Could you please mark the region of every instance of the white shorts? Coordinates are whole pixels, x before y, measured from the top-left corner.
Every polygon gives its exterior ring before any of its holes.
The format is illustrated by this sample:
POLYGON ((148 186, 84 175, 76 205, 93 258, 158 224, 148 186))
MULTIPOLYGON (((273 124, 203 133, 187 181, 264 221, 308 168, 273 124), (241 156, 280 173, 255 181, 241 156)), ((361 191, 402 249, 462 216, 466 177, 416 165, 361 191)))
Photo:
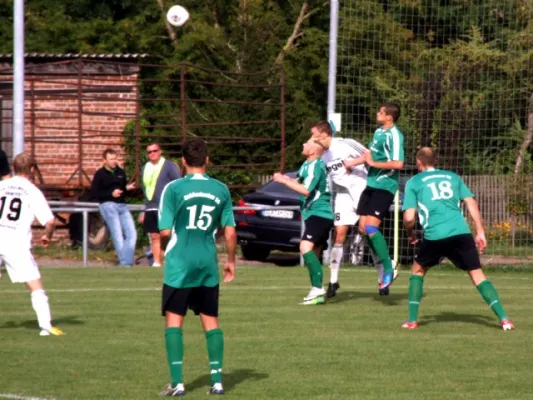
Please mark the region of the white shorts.
POLYGON ((360 196, 364 188, 360 191, 342 192, 338 192, 335 197, 334 211, 335 215, 334 224, 336 226, 354 226, 357 222, 359 220, 359 216, 356 211, 359 201, 360 196))
POLYGON ((10 251, 0 250, 0 259, 3 260, 10 278, 13 283, 23 283, 35 280, 42 278, 41 277, 37 264, 32 255, 30 249, 10 251))

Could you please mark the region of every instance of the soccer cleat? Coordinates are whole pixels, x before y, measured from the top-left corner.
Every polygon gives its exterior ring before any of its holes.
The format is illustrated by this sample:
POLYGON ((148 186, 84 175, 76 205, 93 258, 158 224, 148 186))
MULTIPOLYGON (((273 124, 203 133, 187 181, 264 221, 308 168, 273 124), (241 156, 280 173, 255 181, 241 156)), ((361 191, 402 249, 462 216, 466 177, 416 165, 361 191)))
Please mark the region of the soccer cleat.
POLYGON ((380 285, 379 283, 378 286, 378 292, 380 296, 388 296, 389 294, 389 287, 387 287, 383 289, 379 289, 380 285))
POLYGON ((402 328, 411 329, 411 330, 419 328, 418 327, 418 322, 414 321, 414 322, 405 321, 402 325, 402 328))
POLYGON ((150 266, 153 268, 160 268, 161 266, 161 264, 159 263, 154 263, 150 266))
POLYGON ((215 383, 210 389, 208 393, 208 394, 215 395, 223 395, 224 393, 224 391, 221 383, 215 383))
POLYGON ((331 298, 336 296, 336 291, 341 288, 338 282, 333 283, 329 282, 328 287, 326 295, 327 298, 331 298))
POLYGON ((325 298, 324 296, 320 296, 309 300, 305 300, 301 303, 299 304, 304 305, 314 305, 325 304, 325 298))
POLYGON ((60 329, 56 327, 52 327, 48 329, 41 329, 40 334, 40 336, 48 336, 52 335, 53 336, 60 336, 64 335, 64 332, 60 329))
POLYGON ((382 295, 388 295, 390 285, 392 284, 393 278, 393 273, 384 273, 383 277, 383 281, 379 286, 379 294, 382 295))
POLYGON ((312 287, 308 294, 304 298, 303 300, 306 301, 311 300, 317 297, 323 297, 326 293, 326 292, 322 287, 320 288, 316 287, 312 287))
POLYGON ((184 396, 186 393, 184 386, 181 382, 180 384, 178 384, 174 387, 172 387, 171 383, 166 385, 162 392, 160 392, 160 396, 169 396, 167 397, 176 396, 184 396))
POLYGON ((515 328, 513 324, 510 320, 506 319, 505 319, 501 321, 500 324, 505 332, 506 331, 514 330, 515 328))

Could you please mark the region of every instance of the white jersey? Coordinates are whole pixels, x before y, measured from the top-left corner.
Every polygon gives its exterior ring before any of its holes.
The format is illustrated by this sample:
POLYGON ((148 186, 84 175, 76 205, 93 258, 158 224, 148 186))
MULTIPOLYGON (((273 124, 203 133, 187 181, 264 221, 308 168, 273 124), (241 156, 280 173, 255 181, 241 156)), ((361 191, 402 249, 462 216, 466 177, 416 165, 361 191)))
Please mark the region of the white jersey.
POLYGON ((6 180, 0 181, 0 251, 4 251, 7 249, 30 249, 32 236, 31 227, 35 218, 44 226, 48 222, 55 219, 43 194, 35 185, 25 178, 16 176, 6 180))
POLYGON ((368 173, 366 166, 363 164, 353 167, 348 173, 342 161, 355 158, 361 156, 366 148, 355 140, 342 138, 332 138, 329 149, 322 154, 322 159, 326 165, 328 176, 333 184, 341 189, 358 190, 365 187, 368 173))

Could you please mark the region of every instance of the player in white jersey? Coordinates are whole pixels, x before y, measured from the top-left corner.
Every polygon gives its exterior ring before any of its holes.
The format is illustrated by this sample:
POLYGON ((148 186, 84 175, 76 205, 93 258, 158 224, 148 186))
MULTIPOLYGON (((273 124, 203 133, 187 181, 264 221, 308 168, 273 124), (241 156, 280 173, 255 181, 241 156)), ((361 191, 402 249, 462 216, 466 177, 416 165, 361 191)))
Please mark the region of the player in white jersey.
MULTIPOLYGON (((349 228, 358 222, 359 216, 356 211, 360 196, 366 186, 368 172, 366 167, 363 163, 347 171, 342 160, 353 159, 363 155, 366 148, 358 142, 352 139, 340 138, 333 137, 333 133, 330 124, 325 121, 320 121, 311 128, 312 138, 326 149, 322 157, 328 173, 328 177, 332 184, 334 194, 334 210, 335 240, 330 255, 330 281, 328 285, 327 297, 334 297, 340 286, 338 282, 338 271, 343 259, 343 247, 349 228)), ((371 252, 372 257, 378 272, 378 285, 383 277, 383 266, 377 257, 371 252)))
POLYGON ((48 298, 42 284, 39 269, 31 253, 31 227, 35 217, 45 228, 45 232, 41 239, 41 245, 46 248, 49 244, 55 227, 55 219, 43 194, 29 179, 33 169, 33 163, 27 155, 21 153, 13 160, 14 177, 0 182, 0 258, 5 264, 12 283, 24 283, 30 292, 32 305, 37 315, 41 336, 58 335, 63 335, 63 331, 51 325, 51 315, 48 298))

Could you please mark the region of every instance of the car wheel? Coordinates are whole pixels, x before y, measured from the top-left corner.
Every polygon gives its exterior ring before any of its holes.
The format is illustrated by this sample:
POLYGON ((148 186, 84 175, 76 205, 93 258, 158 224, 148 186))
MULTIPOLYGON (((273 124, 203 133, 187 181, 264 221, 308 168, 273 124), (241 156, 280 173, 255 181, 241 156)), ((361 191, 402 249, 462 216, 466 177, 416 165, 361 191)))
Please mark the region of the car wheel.
POLYGON ((349 262, 354 265, 358 265, 363 263, 365 254, 365 242, 362 235, 358 231, 354 234, 350 235, 347 248, 349 257, 349 262))
POLYGON ((270 249, 268 248, 250 245, 241 245, 241 249, 243 257, 247 260, 260 261, 265 261, 268 257, 270 253, 270 249))
POLYGON ((91 213, 89 219, 88 240, 88 244, 89 248, 94 249, 105 249, 108 244, 110 236, 109 231, 107 227, 100 214, 96 213, 91 213))

